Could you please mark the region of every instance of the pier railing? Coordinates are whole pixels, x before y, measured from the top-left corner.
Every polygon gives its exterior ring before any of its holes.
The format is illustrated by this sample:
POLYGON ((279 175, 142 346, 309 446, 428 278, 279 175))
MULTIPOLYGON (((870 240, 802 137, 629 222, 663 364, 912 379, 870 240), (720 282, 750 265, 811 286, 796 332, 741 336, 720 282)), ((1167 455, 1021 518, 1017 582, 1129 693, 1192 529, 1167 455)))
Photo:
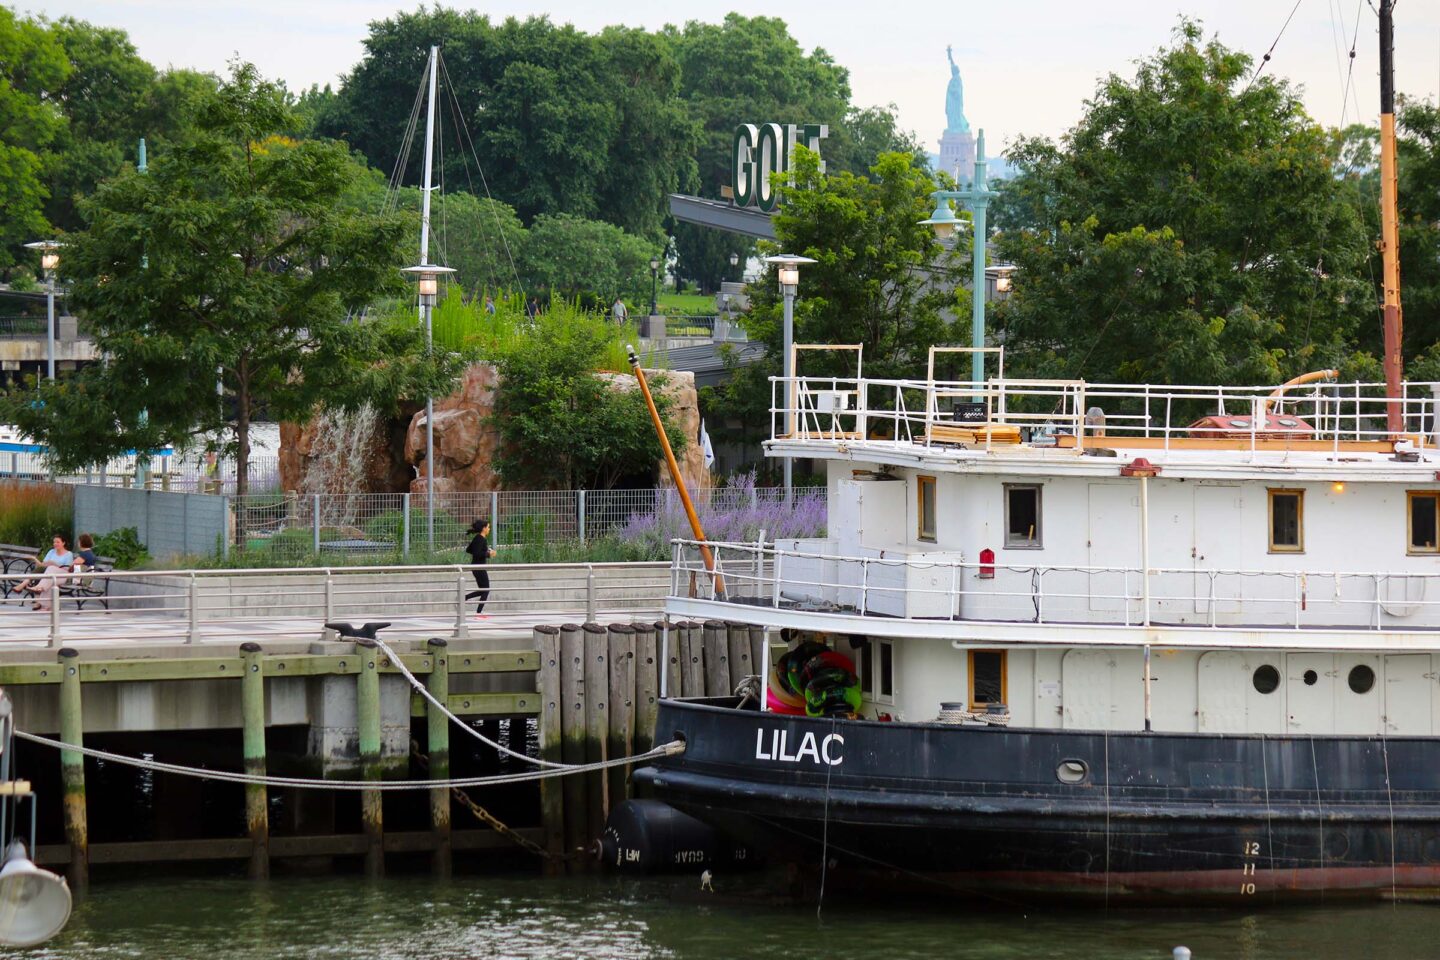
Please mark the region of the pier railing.
POLYGON ((1435 446, 1440 405, 1440 383, 1404 382, 1399 399, 1386 398, 1384 383, 1330 382, 1288 386, 1094 384, 1079 380, 992 378, 985 381, 901 380, 800 376, 772 378, 771 436, 774 440, 935 445, 960 442, 988 448, 1007 441, 1005 433, 987 429, 961 440, 954 432, 988 425, 1016 428, 1031 442, 1084 446, 1088 438, 1131 439, 1165 450, 1178 441, 1224 441, 1254 450, 1267 440, 1326 441, 1337 451, 1344 442, 1394 440, 1385 420, 1391 406, 1399 407, 1409 442, 1417 449, 1435 446))
MULTIPOLYGON (((20 594, 17 588, 35 575, 11 574, 0 576, 4 599, 0 606, 0 636, 45 638, 50 645, 81 639, 170 638, 187 644, 244 631, 247 640, 317 637, 321 624, 328 621, 415 620, 464 638, 475 614, 473 565, 431 565, 224 570, 134 571, 40 577, 41 595, 20 594), (48 606, 43 627, 32 605, 48 606)), ((662 610, 667 576, 665 563, 486 564, 491 584, 486 614, 532 614, 537 622, 571 617, 592 621, 601 610, 651 616, 662 610)))
POLYGON ((1440 628, 1440 576, 1400 571, 1289 571, 1203 568, 986 564, 943 553, 910 554, 892 550, 866 555, 838 555, 831 540, 822 548, 779 549, 772 543, 707 543, 715 564, 712 571, 695 540, 674 541, 669 597, 696 598, 820 613, 856 614, 896 619, 1052 624, 1103 623, 1212 629, 1241 627, 1305 629, 1338 628, 1380 631, 1410 631, 1440 628))

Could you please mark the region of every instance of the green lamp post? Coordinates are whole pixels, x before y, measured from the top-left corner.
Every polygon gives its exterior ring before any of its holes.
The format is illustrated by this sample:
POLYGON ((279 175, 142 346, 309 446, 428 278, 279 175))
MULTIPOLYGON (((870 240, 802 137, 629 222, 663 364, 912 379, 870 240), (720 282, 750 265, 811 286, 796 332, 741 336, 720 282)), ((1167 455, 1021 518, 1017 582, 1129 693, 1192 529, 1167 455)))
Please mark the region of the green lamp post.
MULTIPOLYGON (((985 346, 985 305, 986 283, 985 263, 986 215, 989 201, 999 194, 988 188, 983 129, 977 136, 973 181, 968 189, 953 191, 937 190, 930 195, 937 201, 930 218, 919 223, 930 226, 939 240, 947 240, 965 223, 954 215, 950 200, 958 200, 973 214, 972 346, 977 350, 972 355, 972 382, 978 385, 984 382, 984 354, 979 350, 985 346)), ((980 402, 983 398, 977 395, 974 399, 980 402)))

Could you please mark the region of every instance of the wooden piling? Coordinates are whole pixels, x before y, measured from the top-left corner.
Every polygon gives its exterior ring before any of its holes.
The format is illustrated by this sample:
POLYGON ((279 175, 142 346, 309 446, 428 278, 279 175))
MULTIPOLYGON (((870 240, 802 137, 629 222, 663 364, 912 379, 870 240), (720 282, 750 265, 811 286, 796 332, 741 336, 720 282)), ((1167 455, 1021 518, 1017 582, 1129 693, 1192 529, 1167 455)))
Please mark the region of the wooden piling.
MULTIPOLYGON (((564 624, 559 633, 560 656, 559 682, 560 686, 561 747, 563 763, 582 764, 586 761, 585 736, 586 704, 584 632, 578 624, 564 624)), ((564 833, 564 849, 568 854, 586 843, 588 784, 584 776, 572 775, 561 778, 563 801, 564 833)))
POLYGON ((759 676, 762 696, 769 678, 770 664, 766 661, 765 650, 765 627, 758 625, 750 625, 748 629, 752 668, 751 672, 759 676))
MULTIPOLYGON (((607 757, 611 759, 630 756, 633 752, 636 678, 635 655, 636 638, 634 628, 624 624, 613 624, 608 627, 608 685, 609 719, 607 735, 607 757)), ((610 809, 624 801, 628 795, 628 767, 614 766, 605 771, 608 787, 608 803, 604 812, 607 819, 610 809)))
POLYGON ((682 694, 682 678, 680 647, 680 636, 677 623, 665 621, 657 621, 654 625, 657 636, 657 654, 663 646, 662 669, 665 673, 664 696, 671 698, 679 698, 682 694))
POLYGON ((720 697, 729 695, 733 689, 730 685, 729 662, 726 625, 724 621, 710 620, 704 622, 702 629, 702 637, 704 672, 704 697, 720 697))
POLYGON ((728 621, 726 625, 730 688, 732 693, 748 675, 753 674, 749 630, 746 624, 728 621))
MULTIPOLYGON (((66 877, 72 889, 81 892, 88 888, 89 864, 88 829, 83 755, 77 752, 62 750, 60 759, 64 792, 63 805, 65 837, 70 847, 70 857, 66 877)), ((83 747, 83 722, 81 681, 77 650, 62 647, 58 652, 61 673, 60 694, 60 738, 64 743, 83 747)))
MULTIPOLYGON (((585 759, 587 763, 597 763, 606 759, 607 737, 609 723, 608 684, 608 633, 605 627, 594 623, 587 623, 582 626, 585 662, 584 683, 586 695, 585 738, 585 759)), ((586 831, 582 843, 587 845, 601 835, 608 804, 608 782, 602 769, 584 775, 588 782, 589 802, 587 808, 586 831)))
POLYGON ((658 639, 654 625, 649 623, 631 624, 635 632, 635 707, 633 729, 633 746, 635 754, 643 754, 653 747, 659 696, 659 680, 662 668, 658 651, 658 639))
POLYGON ((677 625, 682 638, 681 646, 682 688, 684 698, 705 697, 705 682, 702 625, 695 621, 686 621, 677 625))
MULTIPOLYGON (((429 792, 430 821, 435 843, 431 859, 432 874, 437 878, 448 879, 451 874, 452 857, 451 830, 451 802, 450 789, 446 787, 433 787, 429 792)), ((432 780, 448 780, 450 775, 449 740, 449 718, 432 703, 426 703, 428 771, 432 780)), ((426 644, 431 658, 431 669, 426 681, 427 692, 442 704, 447 702, 449 693, 448 642, 442 638, 430 638, 426 644)))
MULTIPOLYGON (((246 642, 240 645, 243 667, 241 691, 243 749, 243 770, 249 777, 265 777, 267 768, 265 687, 262 648, 258 643, 246 642)), ((246 783, 245 788, 245 804, 247 831, 251 845, 248 874, 251 879, 262 880, 269 878, 269 828, 267 787, 262 783, 246 783)))
MULTIPOLYGON (((539 755, 541 759, 558 763, 562 758, 562 723, 560 669, 560 630, 552 626, 536 626, 533 630, 534 645, 539 657, 539 667, 536 678, 540 707, 537 723, 539 755)), ((558 856, 564 852, 564 796, 562 784, 555 777, 540 780, 541 820, 545 838, 544 843, 550 854, 558 856)), ((557 872, 557 860, 546 860, 545 868, 548 875, 557 872)))
MULTIPOLYGON (((356 655, 360 660, 357 678, 357 715, 361 779, 376 781, 382 779, 381 750, 381 722, 379 684, 379 652, 374 640, 356 639, 356 655)), ((361 816, 363 833, 366 839, 365 868, 366 876, 373 879, 384 875, 383 839, 383 793, 378 790, 364 790, 361 794, 361 816)))

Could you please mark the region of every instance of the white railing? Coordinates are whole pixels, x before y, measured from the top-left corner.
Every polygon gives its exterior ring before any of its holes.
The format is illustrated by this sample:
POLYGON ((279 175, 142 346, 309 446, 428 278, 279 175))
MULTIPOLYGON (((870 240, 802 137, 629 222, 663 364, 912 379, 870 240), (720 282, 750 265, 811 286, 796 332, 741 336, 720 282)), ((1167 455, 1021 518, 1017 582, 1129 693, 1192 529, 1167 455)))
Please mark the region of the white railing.
POLYGON ((1341 442, 1394 439, 1386 420, 1391 406, 1398 407, 1408 438, 1418 448, 1435 446, 1440 408, 1440 383, 1402 383, 1402 396, 1392 401, 1384 395, 1384 383, 1313 383, 1290 387, 1093 384, 1077 380, 993 378, 986 381, 890 380, 825 377, 776 377, 772 380, 771 433, 773 439, 934 445, 948 441, 932 428, 968 426, 945 407, 958 401, 983 404, 983 423, 1025 429, 1032 441, 1054 442, 1053 437, 1068 436, 1081 448, 1088 437, 1147 438, 1167 450, 1176 439, 1245 439, 1253 450, 1259 441, 1277 437, 1327 442, 1337 451, 1341 442), (1192 426, 1200 417, 1225 418, 1206 426, 1192 426))
MULTIPOLYGON (((475 610, 473 565, 413 565, 364 567, 133 571, 37 577, 45 591, 43 596, 17 593, 20 583, 37 578, 35 574, 1 574, 0 637, 43 636, 53 647, 61 640, 134 638, 138 620, 152 627, 151 639, 203 640, 207 631, 217 634, 244 627, 246 639, 314 637, 326 621, 397 620, 421 618, 463 637, 475 610), (38 600, 49 606, 45 625, 29 608, 38 600)), ((639 563, 486 564, 491 584, 486 613, 534 613, 538 622, 565 613, 593 621, 598 611, 659 614, 667 584, 665 562, 639 563)))
POLYGON ((1146 572, 1137 567, 984 564, 926 554, 917 559, 905 556, 840 556, 822 551, 777 549, 773 544, 707 543, 716 567, 713 573, 695 540, 674 540, 669 597, 729 601, 738 603, 915 620, 944 619, 975 622, 1104 623, 1211 629, 1240 627, 1302 629, 1334 628, 1407 631, 1440 628, 1440 575, 1376 571, 1296 571, 1155 567, 1146 572))

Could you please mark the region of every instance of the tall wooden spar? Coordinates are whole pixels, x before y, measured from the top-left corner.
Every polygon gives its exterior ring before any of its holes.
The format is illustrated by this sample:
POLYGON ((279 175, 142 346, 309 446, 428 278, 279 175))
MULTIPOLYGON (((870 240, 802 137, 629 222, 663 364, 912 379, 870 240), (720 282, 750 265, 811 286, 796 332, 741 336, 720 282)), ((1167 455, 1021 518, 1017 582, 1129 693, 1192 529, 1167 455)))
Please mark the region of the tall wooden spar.
POLYGON ((706 542, 704 533, 675 457, 638 357, 633 346, 627 345, 628 359, 640 387, 665 457, 668 468, 681 500, 707 570, 713 575, 715 595, 722 598, 725 594, 723 581, 717 569, 713 554, 706 542))
POLYGON ((1394 104, 1394 46, 1393 11, 1396 0, 1380 0, 1379 13, 1381 107, 1381 182, 1383 282, 1384 367, 1387 392, 1387 430, 1393 437, 1403 433, 1404 427, 1401 397, 1403 324, 1400 295, 1398 217, 1398 188, 1394 104))

